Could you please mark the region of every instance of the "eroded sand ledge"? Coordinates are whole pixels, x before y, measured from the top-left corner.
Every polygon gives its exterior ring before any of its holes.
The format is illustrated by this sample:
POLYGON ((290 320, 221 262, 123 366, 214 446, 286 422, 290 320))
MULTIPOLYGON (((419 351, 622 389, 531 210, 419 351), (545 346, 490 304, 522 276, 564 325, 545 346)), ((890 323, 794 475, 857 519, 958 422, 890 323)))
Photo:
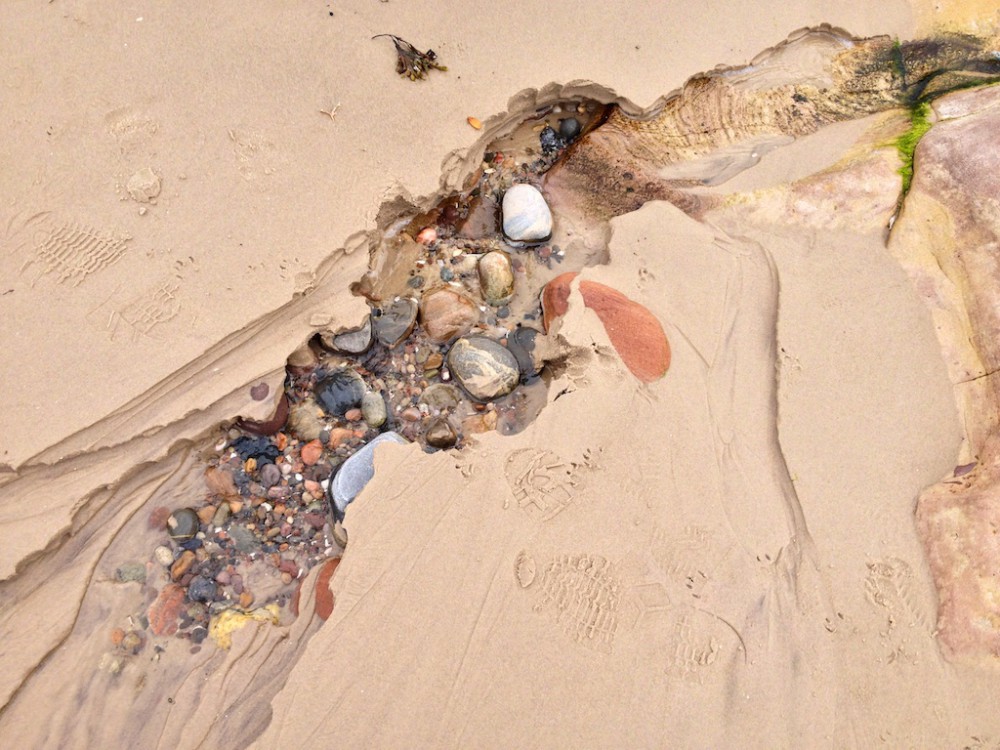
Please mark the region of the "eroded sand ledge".
MULTIPOLYGON (((339 291, 365 267, 361 252, 331 259, 309 293, 238 334, 76 443, 77 458, 39 462, 6 485, 5 540, 5 585, 4 649, 6 706, 0 718, 4 734, 31 743, 93 744, 110 735, 166 746, 218 745, 268 729, 260 745, 318 739, 352 746, 418 744, 630 745, 671 739, 695 745, 729 744, 752 730, 764 745, 857 743, 955 740, 997 734, 988 700, 995 683, 989 674, 944 667, 933 640, 934 600, 913 528, 912 502, 918 491, 950 471, 963 433, 928 315, 884 249, 884 227, 895 208, 896 152, 874 138, 829 173, 716 207, 699 224, 667 204, 652 204, 613 223, 610 264, 585 274, 629 293, 665 322, 676 352, 670 376, 647 390, 626 378, 598 324, 576 304, 563 330, 582 358, 562 385, 573 391, 552 404, 530 430, 512 439, 491 435, 458 457, 397 448, 383 451, 380 473, 351 519, 352 549, 333 582, 338 606, 325 626, 305 616, 288 629, 249 626, 237 634, 235 648, 173 673, 166 667, 112 677, 101 671, 101 596, 113 597, 114 549, 146 522, 139 509, 162 481, 191 492, 183 441, 245 407, 244 388, 174 425, 118 444, 194 380, 197 401, 213 391, 195 376, 215 368, 243 373, 246 385, 280 364, 289 350, 288 330, 308 331, 319 318, 351 321, 360 304, 339 291), (582 488, 558 517, 539 523, 507 480, 505 461, 521 451, 549 450, 578 467, 582 488), (91 715, 85 697, 98 691, 120 708, 91 715), (718 407, 733 401, 754 420, 733 422, 718 407), (559 598, 560 576, 585 593, 578 600, 559 598), (67 538, 44 524, 50 514, 65 514, 67 538), (581 637, 591 615, 600 616, 601 638, 581 637), (269 726, 267 699, 288 674, 269 726), (89 584, 93 593, 69 632, 70 619, 89 584), (773 462, 786 460, 795 485, 789 489, 773 462), (29 718, 43 702, 51 716, 44 727, 29 718), (80 681, 55 685, 54 675, 79 674, 80 681), (785 502, 794 495, 807 529, 785 502), (766 374, 778 359, 779 387, 766 374), (93 490, 119 474, 111 490, 93 490), (800 537, 787 547, 789 525, 800 537), (759 733, 765 715, 772 735, 759 733), (727 350, 727 335, 743 343, 727 350)), ((889 121, 881 136, 903 126, 889 121)))

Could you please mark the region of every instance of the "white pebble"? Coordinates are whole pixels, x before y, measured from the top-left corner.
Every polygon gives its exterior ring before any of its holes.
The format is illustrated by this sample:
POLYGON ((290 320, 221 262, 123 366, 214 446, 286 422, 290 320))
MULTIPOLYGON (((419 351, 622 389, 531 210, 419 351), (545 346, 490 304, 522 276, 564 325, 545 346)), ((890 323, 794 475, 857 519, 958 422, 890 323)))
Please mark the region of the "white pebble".
POLYGON ((516 184, 506 191, 502 200, 503 232, 508 239, 516 243, 535 243, 547 240, 552 234, 552 217, 551 212, 541 192, 533 186, 526 184, 516 184))

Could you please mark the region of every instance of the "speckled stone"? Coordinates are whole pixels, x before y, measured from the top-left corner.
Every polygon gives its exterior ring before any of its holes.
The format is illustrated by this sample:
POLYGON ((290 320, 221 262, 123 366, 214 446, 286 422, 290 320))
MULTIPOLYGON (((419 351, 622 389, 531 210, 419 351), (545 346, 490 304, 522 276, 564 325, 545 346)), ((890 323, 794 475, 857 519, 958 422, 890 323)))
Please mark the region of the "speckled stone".
POLYGON ((447 359, 449 369, 456 380, 471 397, 479 401, 488 401, 508 394, 518 385, 520 375, 517 360, 507 349, 497 342, 483 336, 468 336, 457 341, 450 350, 447 359))
POLYGON ((514 243, 532 244, 546 241, 552 235, 552 217, 551 212, 541 192, 533 186, 525 184, 517 184, 507 190, 502 200, 503 234, 514 243))

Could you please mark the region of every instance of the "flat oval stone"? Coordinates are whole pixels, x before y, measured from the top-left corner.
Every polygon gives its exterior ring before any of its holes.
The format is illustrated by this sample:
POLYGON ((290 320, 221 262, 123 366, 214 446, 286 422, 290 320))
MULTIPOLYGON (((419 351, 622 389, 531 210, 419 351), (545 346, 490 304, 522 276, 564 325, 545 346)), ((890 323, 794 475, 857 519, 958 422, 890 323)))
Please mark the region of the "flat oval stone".
POLYGON ((370 427, 377 428, 382 426, 385 422, 387 418, 387 408, 384 399, 380 393, 369 391, 364 394, 361 404, 361 410, 363 419, 370 427))
POLYGON ((337 352, 354 355, 362 354, 370 348, 373 340, 373 336, 371 316, 369 315, 360 327, 342 332, 334 335, 326 334, 321 336, 320 341, 325 347, 337 352))
POLYGON ((517 360, 507 349, 497 342, 483 336, 469 336, 458 340, 452 347, 447 358, 449 369, 456 380, 473 399, 480 401, 486 401, 503 396, 511 392, 518 384, 520 375, 517 360))
POLYGON ((407 440, 396 432, 387 432, 379 435, 356 452, 343 463, 329 485, 330 497, 338 520, 343 519, 345 509, 361 492, 374 475, 374 450, 377 445, 387 442, 399 444, 408 444, 407 440))
POLYGON ((526 184, 517 184, 508 189, 504 195, 502 203, 502 222, 504 235, 514 243, 529 244, 544 242, 552 235, 552 217, 551 212, 541 192, 533 186, 526 184))
POLYGON ((444 343, 469 332, 480 321, 480 309, 471 298, 447 288, 441 288, 425 294, 420 304, 420 313, 421 325, 433 342, 444 343))
POLYGON ((510 256, 504 251, 492 251, 482 256, 478 263, 478 273, 483 300, 492 306, 503 306, 512 299, 514 291, 514 274, 510 256))
POLYGON ((416 321, 418 306, 416 300, 407 297, 398 299, 387 308, 383 309, 380 315, 374 318, 374 330, 375 338, 386 347, 391 349, 400 344, 412 331, 416 321))
POLYGON ((314 392, 317 400, 325 412, 335 416, 342 417, 349 410, 360 406, 366 389, 365 384, 361 377, 354 371, 346 368, 341 368, 334 371, 316 384, 314 392))

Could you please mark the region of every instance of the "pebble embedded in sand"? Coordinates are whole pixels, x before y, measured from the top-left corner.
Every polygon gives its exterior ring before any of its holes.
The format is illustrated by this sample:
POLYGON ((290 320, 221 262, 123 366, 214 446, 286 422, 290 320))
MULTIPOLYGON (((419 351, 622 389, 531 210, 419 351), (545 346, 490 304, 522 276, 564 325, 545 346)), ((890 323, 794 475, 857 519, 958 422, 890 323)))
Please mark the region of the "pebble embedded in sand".
POLYGON ((353 370, 346 368, 339 368, 318 382, 315 387, 315 396, 325 412, 334 416, 343 417, 348 410, 360 406, 366 389, 363 379, 353 370))
POLYGON ((447 359, 449 369, 457 381, 471 397, 479 401, 486 401, 506 395, 518 385, 520 375, 517 360, 507 349, 497 342, 484 336, 470 336, 458 340, 450 350, 447 359))
POLYGON ((340 353, 355 355, 362 354, 370 348, 373 340, 373 334, 371 317, 369 314, 361 326, 336 334, 325 333, 321 335, 320 340, 324 347, 340 353))
POLYGON ((161 179, 151 168, 147 167, 138 171, 131 176, 127 182, 126 189, 132 199, 140 203, 150 203, 161 193, 161 179))
POLYGON ((547 124, 542 130, 539 135, 540 146, 543 154, 550 154, 563 147, 566 144, 557 132, 547 124))
POLYGON ((482 256, 478 263, 478 273, 482 295, 485 302, 492 306, 501 306, 510 301, 514 293, 514 274, 510 256, 504 251, 492 251, 482 256))
POLYGON ((144 583, 147 575, 145 564, 136 562, 131 562, 123 564, 116 569, 115 574, 116 580, 121 583, 134 582, 144 583))
POLYGON ((480 310, 471 298, 450 289, 442 288, 425 294, 420 305, 420 313, 421 325, 433 342, 444 343, 469 332, 480 321, 480 310))
MULTIPOLYGON (((579 287, 585 306, 593 310, 601 321, 612 344, 628 369, 641 381, 649 383, 663 376, 669 368, 671 357, 670 345, 660 323, 648 309, 614 289, 598 282, 582 280, 579 287)), ((552 280, 544 289, 542 295, 543 321, 547 332, 555 319, 563 315, 567 310, 571 284, 577 273, 565 273, 552 280)))
POLYGON ((193 538, 199 529, 200 522, 197 513, 193 509, 187 508, 183 508, 171 513, 166 522, 168 533, 171 538, 177 541, 182 541, 193 538))
POLYGON ((188 571, 195 562, 195 553, 189 550, 184 550, 178 558, 171 566, 170 571, 171 580, 175 582, 179 581, 188 571))
POLYGON ((387 432, 381 434, 365 445, 343 463, 337 473, 330 482, 330 493, 337 517, 342 518, 346 508, 361 492, 374 475, 374 451, 376 446, 382 443, 389 442, 400 444, 407 444, 408 440, 394 432, 387 432))
POLYGON ((291 406, 287 422, 287 429, 296 437, 305 442, 318 438, 326 426, 319 414, 320 407, 315 399, 308 397, 291 406))
POLYGON ((456 408, 461 403, 462 399, 461 393, 455 386, 445 383, 435 383, 428 386, 421 394, 417 403, 425 405, 432 410, 443 411, 456 408))
POLYGON ((567 141, 572 141, 580 134, 581 130, 580 122, 575 117, 572 117, 559 120, 559 135, 567 141))
POLYGON ((429 446, 440 449, 444 449, 452 447, 456 444, 458 437, 456 432, 446 418, 438 417, 428 423, 425 433, 425 440, 429 446))
POLYGON ((541 192, 533 186, 526 184, 517 184, 508 189, 504 195, 502 203, 503 224, 503 233, 507 238, 515 243, 529 244, 543 242, 552 235, 552 217, 551 212, 541 192))
POLYGON ((316 579, 314 612, 322 621, 328 619, 333 610, 335 602, 330 586, 330 580, 340 563, 340 558, 334 558, 324 563, 316 579))
POLYGON ((392 349, 401 343, 412 331, 417 317, 418 305, 416 301, 410 298, 400 298, 381 311, 381 315, 375 318, 374 323, 375 338, 386 347, 392 349))
POLYGON ((275 464, 267 464, 259 470, 259 474, 260 482, 265 488, 269 488, 277 484, 281 478, 281 473, 279 467, 275 464))

